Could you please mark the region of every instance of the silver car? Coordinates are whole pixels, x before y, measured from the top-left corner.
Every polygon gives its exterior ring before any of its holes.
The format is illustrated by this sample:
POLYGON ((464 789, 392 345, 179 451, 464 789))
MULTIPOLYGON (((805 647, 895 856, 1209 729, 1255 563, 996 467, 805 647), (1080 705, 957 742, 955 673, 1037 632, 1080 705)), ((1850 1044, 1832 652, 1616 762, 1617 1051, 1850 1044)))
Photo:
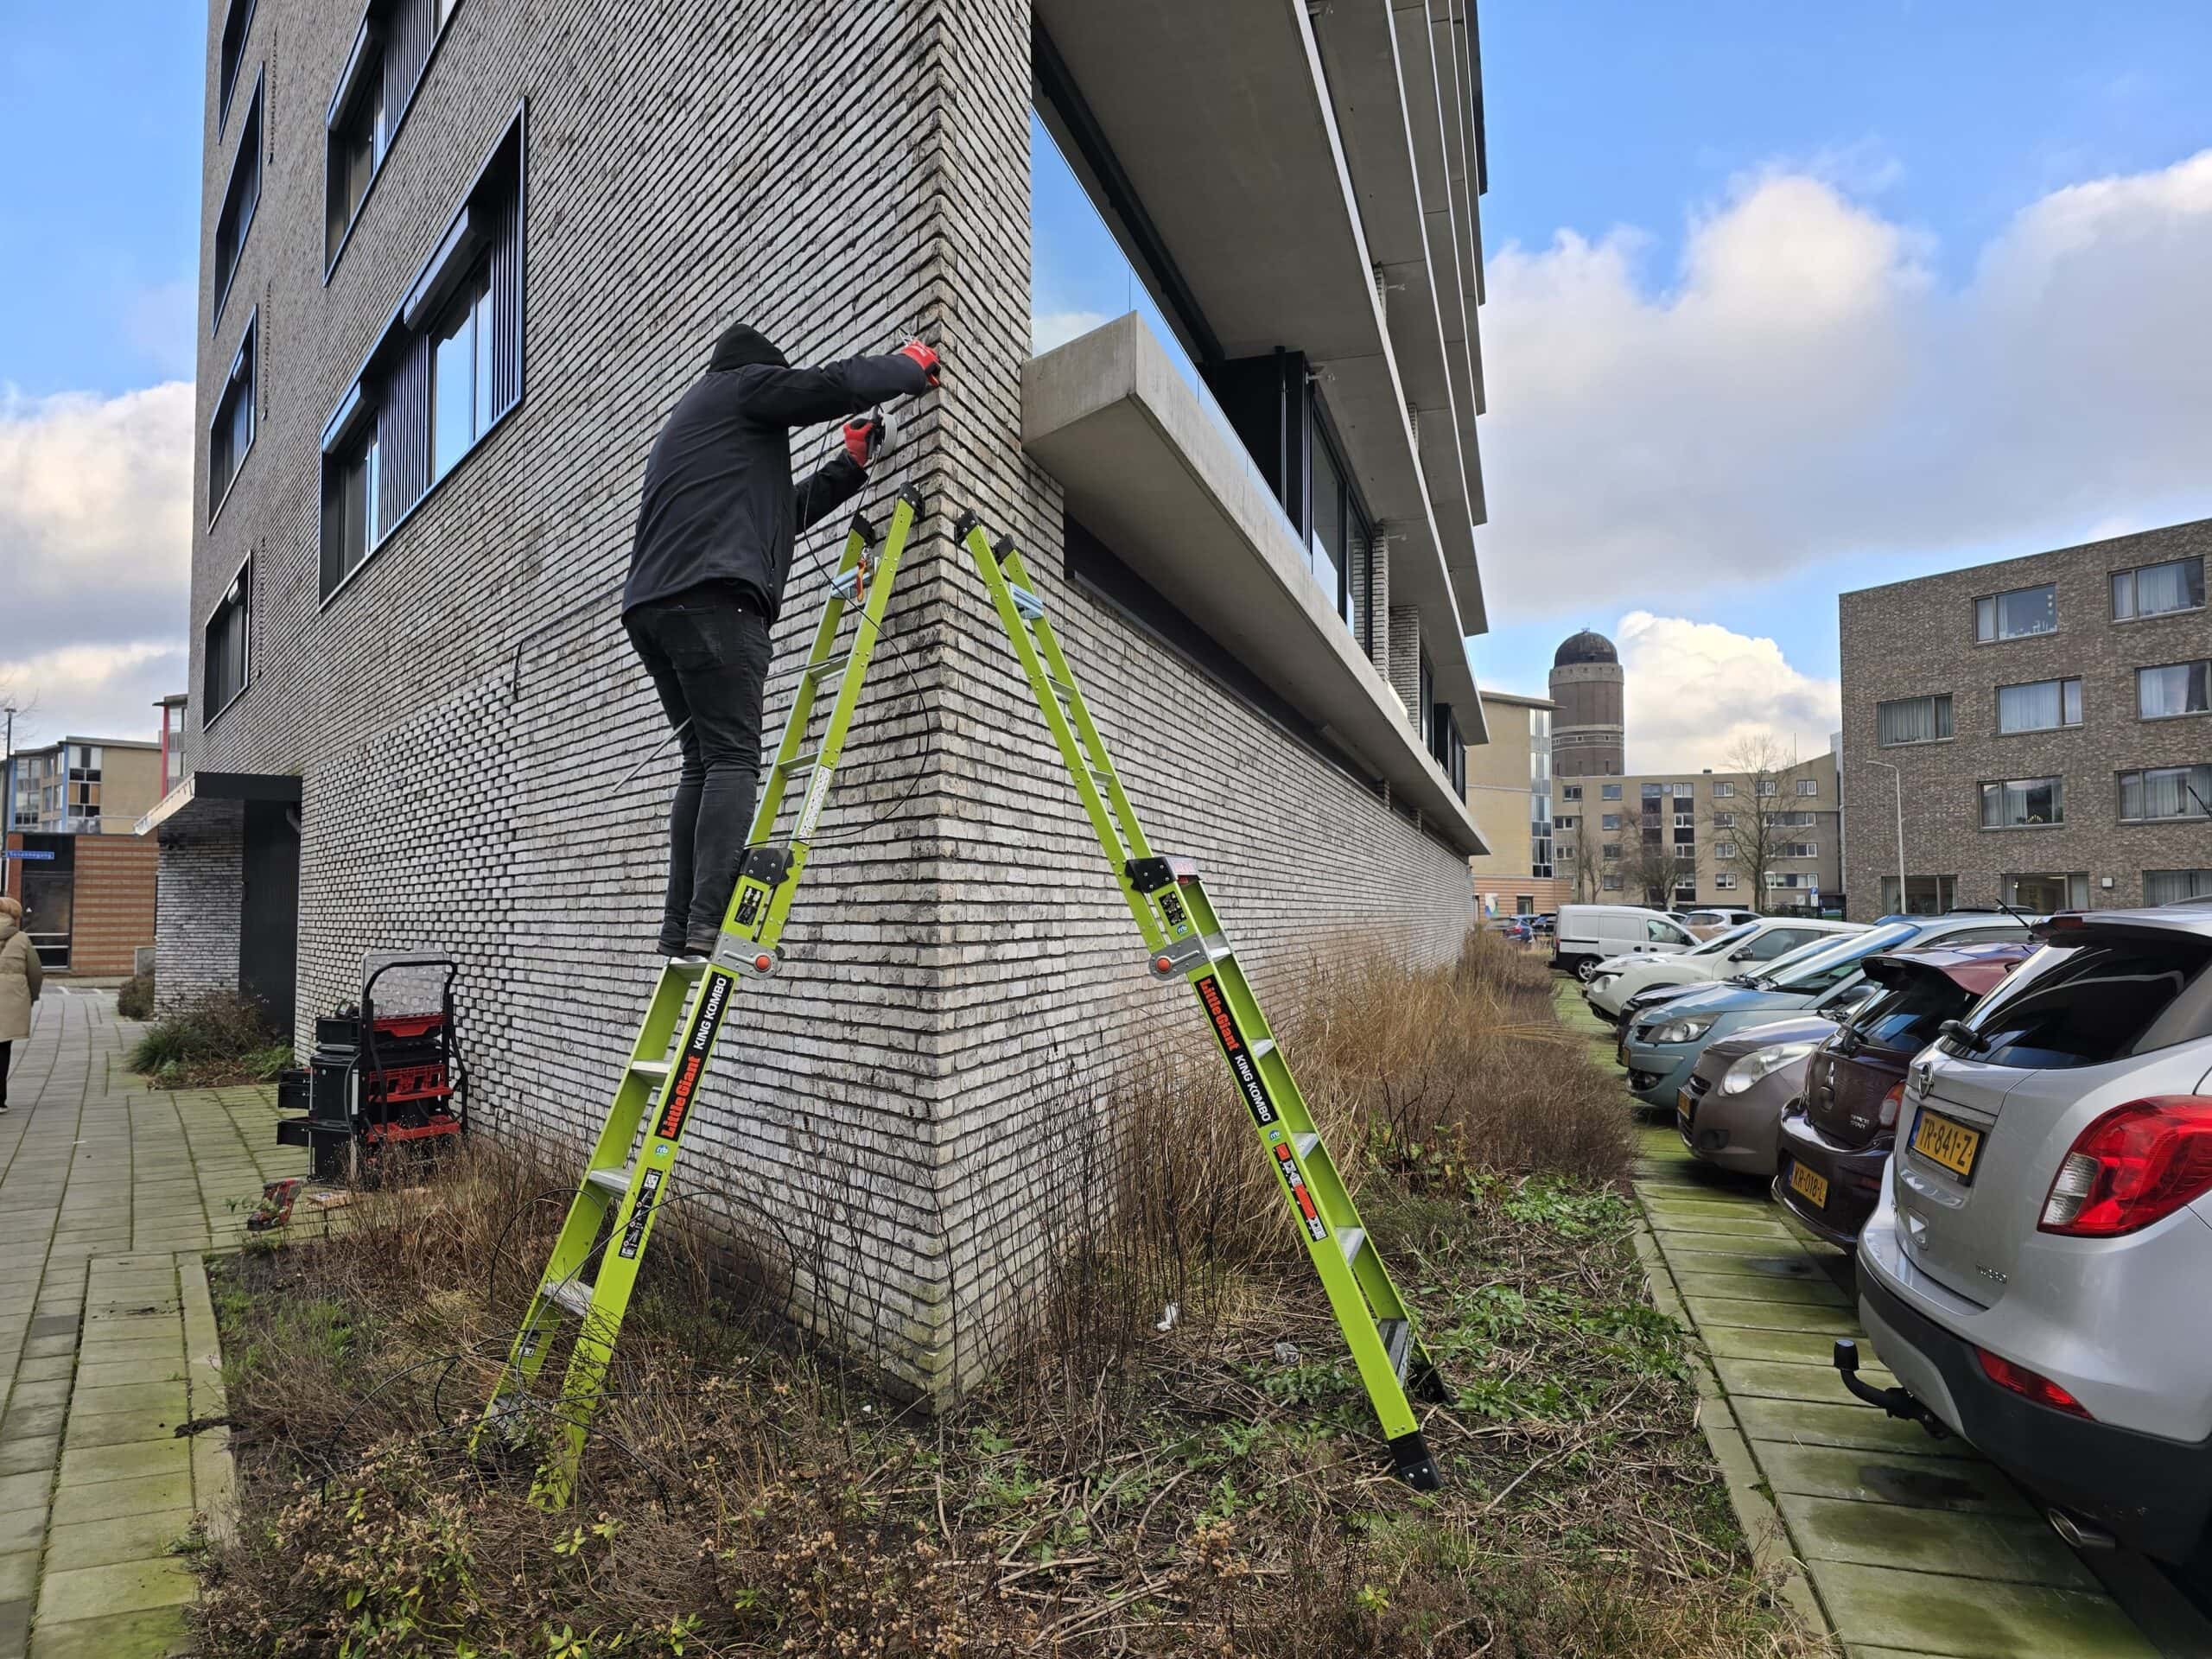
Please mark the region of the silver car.
POLYGON ((1739 1173, 1770 1177, 1776 1173, 1781 1116, 1785 1106, 1802 1094, 1812 1052, 1837 1030, 1847 1008, 1820 1014, 1808 1013, 1739 1030, 1726 1039, 1707 1046, 1677 1096, 1676 1122, 1685 1143, 1697 1159, 1739 1173))
POLYGON ((1908 1066, 1896 1148, 1858 1254, 1861 1321, 1901 1389, 1876 1391, 1848 1375, 1852 1355, 1838 1348, 1853 1393, 1960 1434, 2041 1497, 2069 1541, 2120 1542, 2175 1562, 2206 1548, 2212 1510, 2212 906, 2190 905, 2060 915, 2039 931, 2044 946, 1908 1066))

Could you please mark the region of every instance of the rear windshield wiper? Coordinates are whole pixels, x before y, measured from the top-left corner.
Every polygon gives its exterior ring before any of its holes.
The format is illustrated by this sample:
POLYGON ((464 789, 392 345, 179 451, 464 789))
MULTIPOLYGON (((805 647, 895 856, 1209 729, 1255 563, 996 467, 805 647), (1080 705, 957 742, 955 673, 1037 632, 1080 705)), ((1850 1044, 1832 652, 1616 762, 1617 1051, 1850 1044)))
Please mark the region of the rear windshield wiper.
POLYGON ((1937 1039, 1951 1043, 1958 1052, 1971 1056, 1986 1051, 1991 1046, 1989 1040, 1959 1020, 1946 1020, 1938 1028, 1937 1039))

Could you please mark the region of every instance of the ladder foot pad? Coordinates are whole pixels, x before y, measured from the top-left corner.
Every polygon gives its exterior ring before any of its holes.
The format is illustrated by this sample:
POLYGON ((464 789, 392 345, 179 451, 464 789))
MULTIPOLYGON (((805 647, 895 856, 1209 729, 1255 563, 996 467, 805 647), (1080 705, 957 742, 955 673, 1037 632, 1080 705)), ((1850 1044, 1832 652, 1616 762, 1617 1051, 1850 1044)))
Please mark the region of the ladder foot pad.
POLYGON ((1440 1473, 1426 1445, 1425 1439, 1420 1431, 1393 1438, 1389 1442, 1393 1475, 1415 1491, 1433 1492, 1441 1487, 1440 1473))

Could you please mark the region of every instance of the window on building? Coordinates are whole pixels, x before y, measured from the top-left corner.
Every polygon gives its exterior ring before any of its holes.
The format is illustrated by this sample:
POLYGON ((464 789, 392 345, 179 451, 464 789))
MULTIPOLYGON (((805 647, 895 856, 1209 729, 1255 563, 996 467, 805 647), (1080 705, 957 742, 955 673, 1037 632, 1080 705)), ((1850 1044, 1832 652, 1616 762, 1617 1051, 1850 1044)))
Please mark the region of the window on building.
POLYGON ((327 128, 326 169, 326 269, 334 264, 387 152, 391 131, 387 122, 383 43, 372 21, 365 17, 333 100, 327 128))
POLYGON ((1344 463, 1332 435, 1330 424, 1317 399, 1316 439, 1313 452, 1311 559, 1313 575, 1337 612, 1364 648, 1371 648, 1370 601, 1372 521, 1363 505, 1351 470, 1344 463))
POLYGON ((1800 810, 1777 812, 1773 817, 1774 823, 1784 827, 1802 828, 1812 826, 1816 821, 1816 815, 1813 812, 1800 810))
POLYGON ((1716 798, 1732 798, 1736 792, 1735 785, 1732 782, 1715 780, 1712 785, 1712 794, 1716 798))
POLYGON ((249 320, 226 378, 210 424, 207 514, 211 524, 219 511, 254 442, 257 428, 257 313, 249 320))
POLYGON ((1679 907, 1694 906, 1697 901, 1697 888, 1694 879, 1679 876, 1672 895, 1674 903, 1679 907))
POLYGON ((251 671, 251 560, 238 572, 207 622, 204 633, 202 727, 214 719, 245 689, 251 671))
POLYGON ((1731 841, 1723 841, 1716 843, 1713 849, 1716 859, 1732 860, 1738 856, 1738 845, 1731 841))
POLYGON ((1622 891, 1623 887, 1623 878, 1618 873, 1605 873, 1600 876, 1600 886, 1602 891, 1615 892, 1622 891))
POLYGON ((2212 868, 2145 870, 2143 874, 2145 905, 2155 906, 2212 897, 2212 868))
POLYGON ((1601 785, 1601 799, 1605 801, 1620 801, 1623 798, 1623 786, 1617 784, 1601 785))
POLYGON ((2119 774, 2120 817, 2125 823, 2212 817, 2212 764, 2126 771, 2119 774))
POLYGON ((2204 563, 2201 556, 2168 562, 2114 572, 2111 578, 2112 609, 2115 621, 2200 608, 2205 605, 2204 563))
POLYGON ((1881 906, 1884 914, 1939 915, 1953 909, 1955 901, 1955 875, 1909 875, 1903 903, 1899 903, 1897 879, 1894 874, 1883 876, 1881 906))
POLYGON ((1694 816, 1693 812, 1678 810, 1674 816, 1674 826, 1677 830, 1694 829, 1694 816))
POLYGON ((1640 798, 1647 802, 1655 802, 1662 798, 1666 793, 1666 786, 1659 784, 1648 783, 1640 785, 1640 798))
POLYGON ((101 788, 104 759, 104 749, 99 745, 67 744, 65 830, 97 830, 101 813, 101 788))
POLYGON ((1621 827, 1621 813, 1601 814, 1601 829, 1608 832, 1618 832, 1621 827))
POLYGON ((2201 660, 2194 662, 2141 668, 2137 671, 2139 715, 2142 719, 2159 719, 2212 711, 2212 661, 2201 660))
POLYGON ((1981 785, 1980 826, 1985 829, 2036 826, 2063 823, 2063 779, 2051 777, 1986 783, 1981 785))
POLYGON ((1712 814, 1711 822, 1712 827, 1717 830, 1726 830, 1734 828, 1734 816, 1732 811, 1716 811, 1712 814))
POLYGON ((1953 735, 1953 699, 1948 694, 1937 694, 1877 702, 1878 746, 1892 747, 1946 740, 1953 735))
POLYGON ((1808 888, 1814 885, 1814 878, 1803 873, 1770 871, 1765 874, 1765 885, 1769 889, 1789 890, 1800 890, 1808 888))
POLYGON ((1738 883, 1737 874, 1730 871, 1716 872, 1713 877, 1713 884, 1716 889, 1725 891, 1732 891, 1738 888, 1738 883))
POLYGON ((1979 598, 1974 602, 1977 641, 1987 642, 2051 632, 2056 630, 2056 584, 2048 583, 1979 598))
POLYGON ((1781 842, 1777 848, 1777 856, 1796 859, 1811 859, 1819 857, 1818 843, 1810 842, 1781 842))
POLYGON ((454 469, 520 400, 524 385, 522 277, 523 124, 518 116, 468 194, 447 233, 323 429, 321 588, 326 599, 370 556, 436 483, 454 469))
POLYGON ((1570 802, 1580 802, 1582 798, 1582 787, 1578 785, 1567 785, 1562 787, 1561 794, 1563 800, 1570 802))
POLYGON ((262 180, 262 83, 257 79, 251 104, 240 130, 238 147, 216 222, 213 255, 213 321, 219 323, 257 207, 262 180))
POLYGON ((255 0, 227 0, 219 49, 218 79, 218 132, 225 124, 245 57, 245 49, 255 9, 255 0))
POLYGON ((1565 831, 1575 830, 1577 823, 1576 817, 1569 815, 1562 815, 1554 818, 1552 822, 1555 830, 1565 831))
POLYGON ((1618 861, 1621 855, 1621 844, 1617 842, 1606 842, 1601 844, 1601 858, 1605 861, 1618 861))
POLYGON ((2033 913, 2087 909, 2089 905, 2089 881, 2087 873, 2032 873, 2003 875, 2000 880, 2000 896, 2005 903, 2033 913))
POLYGON ((1997 691, 1997 728, 1999 734, 2047 730, 2081 725, 2082 718, 2082 684, 2080 678, 2066 678, 1998 687, 1997 691))
POLYGON ((1756 795, 1762 798, 1772 798, 1780 794, 1779 780, 1770 779, 1756 780, 1756 795))
POLYGON ((1696 855, 1696 849, 1694 844, 1677 842, 1673 849, 1675 858, 1679 861, 1694 861, 1696 855))
POLYGON ((1796 794, 1800 797, 1816 797, 1820 791, 1820 785, 1817 779, 1802 779, 1796 780, 1795 787, 1796 794))

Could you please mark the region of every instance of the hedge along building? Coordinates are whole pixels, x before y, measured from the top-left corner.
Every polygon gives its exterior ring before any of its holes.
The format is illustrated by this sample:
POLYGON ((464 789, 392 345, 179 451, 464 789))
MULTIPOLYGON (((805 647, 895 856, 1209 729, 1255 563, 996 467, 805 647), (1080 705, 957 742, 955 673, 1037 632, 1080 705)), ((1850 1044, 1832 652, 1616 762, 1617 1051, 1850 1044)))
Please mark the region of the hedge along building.
MULTIPOLYGON (((162 846, 161 971, 165 987, 238 974, 296 836, 296 970, 298 1026, 353 994, 365 950, 417 947, 457 957, 480 1126, 576 1142, 595 1128, 648 988, 673 755, 617 613, 646 448, 725 322, 748 319, 801 363, 887 347, 916 329, 942 346, 945 386, 917 404, 862 504, 911 481, 928 497, 774 982, 749 987, 693 1130, 686 1187, 788 1283, 793 1308, 912 1389, 944 1394, 980 1373, 1018 1322, 1072 1202, 1071 1165, 1122 1061, 1195 1019, 1182 992, 1155 985, 1036 710, 949 525, 969 505, 1021 543, 1158 844, 1201 859, 1263 992, 1281 989, 1338 931, 1431 963, 1451 953, 1471 917, 1461 745, 1484 734, 1462 636, 1484 626, 1476 565, 1479 129, 1473 20, 1459 0, 1355 7, 934 0, 875 7, 407 0, 348 16, 308 0, 221 0, 209 19, 191 742, 198 769, 149 823, 162 846), (1031 359, 1033 118, 1040 167, 1070 167, 1130 258, 1143 308, 1031 359)), ((841 527, 829 524, 797 556, 767 695, 774 729, 841 527)))

